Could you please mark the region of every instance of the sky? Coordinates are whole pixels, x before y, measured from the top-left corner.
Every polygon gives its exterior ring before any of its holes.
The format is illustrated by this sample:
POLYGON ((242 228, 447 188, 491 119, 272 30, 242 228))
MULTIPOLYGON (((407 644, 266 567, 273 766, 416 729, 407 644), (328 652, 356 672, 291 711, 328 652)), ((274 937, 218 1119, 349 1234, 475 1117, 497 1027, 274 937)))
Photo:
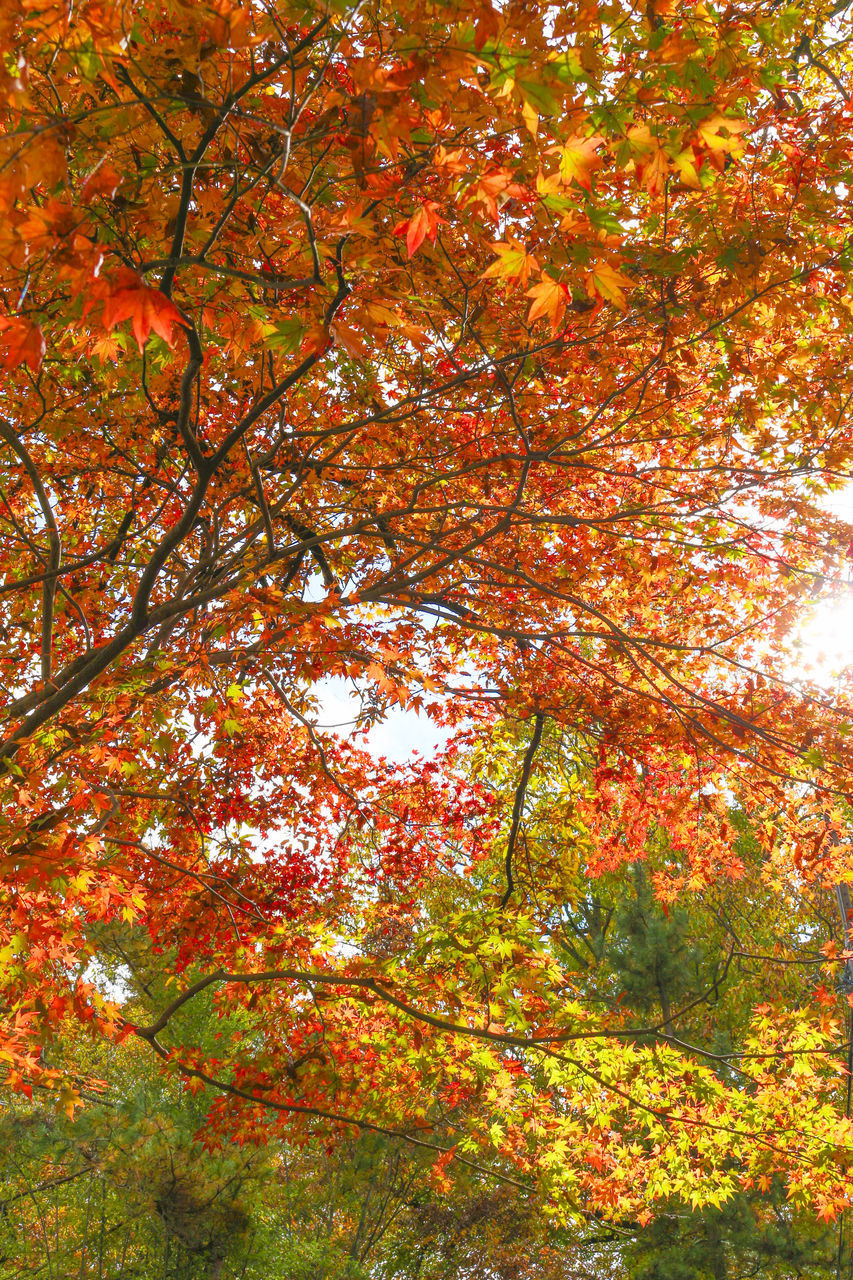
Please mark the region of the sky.
MULTIPOLYGON (((363 745, 374 754, 399 763, 410 762, 416 753, 425 757, 431 756, 447 741, 448 733, 437 726, 427 716, 397 707, 390 711, 383 722, 371 728, 363 745)), ((334 677, 323 680, 311 688, 321 704, 315 720, 319 729, 335 729, 344 736, 354 729, 359 708, 358 699, 350 684, 341 678, 334 677)))

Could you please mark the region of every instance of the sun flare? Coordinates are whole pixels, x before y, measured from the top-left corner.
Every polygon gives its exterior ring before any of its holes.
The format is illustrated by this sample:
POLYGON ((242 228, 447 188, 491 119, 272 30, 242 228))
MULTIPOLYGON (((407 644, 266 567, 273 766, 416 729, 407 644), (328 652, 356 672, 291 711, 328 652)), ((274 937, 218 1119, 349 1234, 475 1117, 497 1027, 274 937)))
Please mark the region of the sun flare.
POLYGON ((794 644, 794 675, 825 685, 831 685, 853 672, 853 582, 841 595, 821 603, 803 626, 794 644))

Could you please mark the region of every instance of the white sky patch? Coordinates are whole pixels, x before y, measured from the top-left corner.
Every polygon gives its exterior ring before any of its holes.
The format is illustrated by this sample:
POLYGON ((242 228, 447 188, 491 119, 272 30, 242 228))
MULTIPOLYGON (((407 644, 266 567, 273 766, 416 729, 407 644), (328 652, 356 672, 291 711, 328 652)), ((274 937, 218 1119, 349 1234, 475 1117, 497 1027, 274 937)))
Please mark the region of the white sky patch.
MULTIPOLYGON (((397 707, 390 710, 382 721, 371 726, 364 738, 358 737, 358 745, 366 748, 376 757, 383 756, 397 763, 410 763, 416 754, 426 759, 434 756, 448 741, 449 731, 435 724, 426 713, 397 707)), ((319 730, 332 730, 347 738, 359 730, 361 712, 361 697, 351 682, 339 677, 328 677, 311 686, 311 692, 318 700, 317 716, 313 718, 319 730)))
MULTIPOLYGON (((809 620, 801 629, 795 643, 796 657, 792 665, 791 675, 806 678, 829 688, 853 669, 853 562, 845 575, 846 580, 832 598, 820 603, 809 620)), ((853 483, 830 497, 826 505, 833 514, 853 524, 853 483)))

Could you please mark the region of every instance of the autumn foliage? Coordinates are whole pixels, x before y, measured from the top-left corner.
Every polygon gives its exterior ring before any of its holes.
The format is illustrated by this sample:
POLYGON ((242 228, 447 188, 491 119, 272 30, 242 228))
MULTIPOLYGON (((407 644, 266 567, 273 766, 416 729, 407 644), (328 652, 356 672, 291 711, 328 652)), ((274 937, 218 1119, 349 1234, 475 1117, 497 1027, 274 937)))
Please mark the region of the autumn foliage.
POLYGON ((848 1200, 853 1127, 844 1112, 843 934, 831 913, 834 885, 853 879, 848 830, 850 699, 792 678, 785 647, 802 611, 839 588, 851 532, 822 502, 851 472, 853 118, 849 10, 811 0, 799 9, 764 0, 470 4, 121 0, 67 6, 8 0, 0 14, 0 534, 3 1059, 13 1091, 46 1090, 71 1116, 86 1099, 66 1047, 89 1036, 146 1056, 206 1103, 197 1138, 211 1149, 286 1134, 310 1145, 377 1131, 434 1153, 436 1186, 465 1170, 539 1197, 546 1215, 649 1219, 673 1197, 694 1206, 773 1188, 831 1220, 848 1200), (603 980, 590 942, 582 964, 566 939, 601 894, 616 912, 635 899, 660 930, 681 911, 703 920, 705 992, 680 1004, 675 976, 644 1001, 618 966, 603 980), (396 708, 440 728, 448 745, 402 764, 373 752, 362 734, 396 708), (324 728, 324 699, 345 681, 360 699, 356 732, 324 728), (723 1036, 713 1002, 733 982, 723 1036), (219 1024, 218 1037, 196 1025, 201 1007, 219 1024), (761 983, 740 953, 769 961, 761 983))

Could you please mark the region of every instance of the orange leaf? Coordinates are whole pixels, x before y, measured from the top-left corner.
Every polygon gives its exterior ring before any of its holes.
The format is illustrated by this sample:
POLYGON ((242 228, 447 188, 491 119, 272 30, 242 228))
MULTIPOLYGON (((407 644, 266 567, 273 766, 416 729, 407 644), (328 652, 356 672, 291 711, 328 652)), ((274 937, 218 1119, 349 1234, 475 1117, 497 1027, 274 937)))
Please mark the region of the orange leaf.
POLYGON ((329 330, 324 326, 317 324, 307 330, 302 341, 299 351, 304 355, 320 355, 327 349, 331 342, 331 335, 329 330))
POLYGON ((39 373, 45 352, 45 343, 41 327, 21 316, 0 317, 0 363, 5 369, 10 370, 25 363, 34 373, 39 373))
POLYGON ((639 183, 651 194, 656 194, 663 190, 670 167, 669 159, 656 135, 646 126, 634 126, 628 129, 627 135, 633 151, 637 153, 634 162, 639 183))
POLYGON ((88 203, 101 194, 112 198, 121 183, 121 176, 115 168, 107 162, 97 166, 83 184, 81 195, 82 203, 88 203))
POLYGON ((699 123, 697 129, 698 135, 707 148, 712 152, 727 153, 737 156, 742 155, 745 148, 739 136, 748 126, 747 122, 728 118, 718 113, 699 123))
POLYGON ((141 352, 151 331, 162 337, 171 346, 173 326, 185 324, 182 315, 168 297, 158 290, 149 287, 132 271, 122 271, 118 278, 122 282, 108 294, 104 307, 103 322, 106 329, 111 332, 122 320, 130 319, 134 336, 141 352))
POLYGON ((551 321, 552 332, 556 332, 564 315, 567 304, 567 291, 565 286, 547 276, 538 284, 528 290, 526 296, 534 300, 528 313, 527 322, 531 323, 540 318, 547 316, 551 321))
POLYGON ((332 327, 332 333, 335 339, 351 357, 366 357, 368 350, 367 345, 362 335, 354 329, 341 321, 335 321, 332 327))
POLYGON ((500 18, 489 2, 482 4, 479 10, 475 26, 475 47, 477 51, 482 49, 490 37, 497 36, 500 30, 500 18))

